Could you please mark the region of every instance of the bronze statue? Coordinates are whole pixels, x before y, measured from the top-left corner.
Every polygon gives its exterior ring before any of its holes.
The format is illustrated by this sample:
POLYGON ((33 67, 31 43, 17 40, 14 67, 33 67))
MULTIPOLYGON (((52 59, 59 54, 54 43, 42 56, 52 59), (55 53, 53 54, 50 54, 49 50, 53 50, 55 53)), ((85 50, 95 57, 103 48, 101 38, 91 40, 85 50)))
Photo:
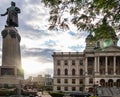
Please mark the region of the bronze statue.
POLYGON ((8 9, 7 7, 7 11, 3 14, 0 15, 2 16, 9 15, 7 17, 7 21, 6 22, 8 27, 18 27, 18 13, 20 13, 20 9, 17 7, 16 6, 15 1, 14 3, 12 0, 11 5, 8 9))

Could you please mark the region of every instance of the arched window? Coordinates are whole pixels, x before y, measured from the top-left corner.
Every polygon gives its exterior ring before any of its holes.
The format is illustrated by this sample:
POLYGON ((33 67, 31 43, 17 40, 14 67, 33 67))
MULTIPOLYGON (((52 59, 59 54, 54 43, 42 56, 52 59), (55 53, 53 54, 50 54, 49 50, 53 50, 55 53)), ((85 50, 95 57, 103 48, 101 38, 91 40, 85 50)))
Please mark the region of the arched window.
POLYGON ((65 69, 65 75, 68 75, 68 69, 65 69))
POLYGON ((101 87, 105 87, 105 83, 106 83, 104 79, 101 79, 100 82, 101 87))
POLYGON ((60 69, 57 69, 57 75, 60 75, 61 73, 60 69))
POLYGON ((117 87, 120 87, 120 79, 117 79, 116 84, 117 87))
POLYGON ((75 69, 72 69, 72 75, 75 75, 75 69))
POLYGON ((114 82, 113 79, 109 79, 108 81, 108 85, 109 87, 113 87, 114 82))
POLYGON ((80 69, 80 75, 83 75, 83 69, 80 69))

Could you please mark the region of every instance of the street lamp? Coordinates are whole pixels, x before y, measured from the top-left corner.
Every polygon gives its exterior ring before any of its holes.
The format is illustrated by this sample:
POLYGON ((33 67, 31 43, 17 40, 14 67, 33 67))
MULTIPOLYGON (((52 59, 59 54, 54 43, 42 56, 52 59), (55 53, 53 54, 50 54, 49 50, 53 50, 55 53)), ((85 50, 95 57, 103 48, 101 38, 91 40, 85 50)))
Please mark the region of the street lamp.
POLYGON ((18 84, 19 82, 18 87, 18 97, 21 97, 21 77, 18 77, 18 84))
POLYGON ((96 84, 95 82, 94 85, 94 96, 97 96, 97 94, 98 83, 96 84))
POLYGON ((93 93, 95 97, 97 94, 98 81, 95 80, 95 73, 94 71, 92 77, 93 75, 93 85, 94 93, 93 93))

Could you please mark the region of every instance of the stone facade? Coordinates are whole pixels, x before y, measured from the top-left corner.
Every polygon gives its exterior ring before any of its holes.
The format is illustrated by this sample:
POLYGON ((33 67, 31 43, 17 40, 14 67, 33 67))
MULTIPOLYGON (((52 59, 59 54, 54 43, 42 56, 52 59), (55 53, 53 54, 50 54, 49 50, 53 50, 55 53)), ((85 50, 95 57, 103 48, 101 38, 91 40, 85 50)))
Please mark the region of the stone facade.
POLYGON ((87 91, 92 92, 95 85, 99 86, 100 87, 113 87, 115 86, 120 87, 120 47, 117 46, 117 40, 119 40, 115 37, 114 39, 103 39, 96 41, 92 41, 90 40, 92 36, 93 35, 88 35, 88 37, 86 39, 86 46, 84 51, 82 52, 55 52, 53 53, 54 71, 54 83, 53 81, 54 86, 53 87, 54 91, 64 91, 68 92, 75 91, 87 91))

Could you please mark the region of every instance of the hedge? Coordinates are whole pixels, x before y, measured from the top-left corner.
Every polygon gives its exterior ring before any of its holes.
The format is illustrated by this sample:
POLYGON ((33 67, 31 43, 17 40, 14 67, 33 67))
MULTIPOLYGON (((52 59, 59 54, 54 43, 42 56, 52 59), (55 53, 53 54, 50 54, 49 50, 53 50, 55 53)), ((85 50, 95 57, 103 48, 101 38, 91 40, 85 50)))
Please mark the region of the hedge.
POLYGON ((64 95, 65 94, 61 93, 50 92, 49 94, 53 97, 63 97, 64 95))

